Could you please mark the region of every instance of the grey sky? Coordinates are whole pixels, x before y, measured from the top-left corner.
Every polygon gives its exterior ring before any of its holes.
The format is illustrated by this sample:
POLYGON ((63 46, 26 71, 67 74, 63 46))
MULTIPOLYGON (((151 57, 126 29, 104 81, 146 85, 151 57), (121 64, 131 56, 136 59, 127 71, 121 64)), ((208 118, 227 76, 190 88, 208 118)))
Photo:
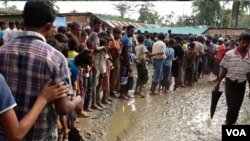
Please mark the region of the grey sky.
MULTIPOLYGON (((118 2, 112 2, 108 1, 104 2, 98 1, 80 1, 82 2, 76 1, 67 1, 62 2, 58 1, 60 2, 56 2, 56 4, 60 9, 59 11, 62 13, 66 13, 75 10, 78 12, 91 12, 93 13, 104 14, 119 15, 119 13, 115 8, 113 4, 120 3, 118 2)), ((181 1, 156 1, 152 2, 155 5, 154 10, 158 12, 162 16, 168 15, 173 11, 175 16, 174 18, 175 20, 177 16, 182 15, 191 15, 192 13, 192 2, 188 1, 181 2, 181 1)), ((22 10, 24 6, 25 2, 15 2, 11 1, 7 3, 9 6, 14 5, 16 5, 18 9, 22 10)), ((130 11, 124 16, 136 19, 139 17, 139 13, 135 11, 130 11)), ((137 4, 142 3, 144 2, 126 2, 132 4, 137 4)), ((0 3, 0 7, 3 7, 2 3, 1 5, 0 3)), ((230 7, 231 3, 230 5, 229 3, 227 7, 230 7)))

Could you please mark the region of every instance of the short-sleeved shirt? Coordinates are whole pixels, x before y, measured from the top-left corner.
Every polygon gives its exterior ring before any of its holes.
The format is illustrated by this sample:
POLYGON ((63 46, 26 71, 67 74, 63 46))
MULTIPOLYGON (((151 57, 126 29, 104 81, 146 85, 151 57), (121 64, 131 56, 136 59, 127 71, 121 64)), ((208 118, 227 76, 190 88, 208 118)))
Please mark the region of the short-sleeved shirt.
POLYGON ((205 50, 204 45, 201 43, 197 41, 194 41, 195 47, 194 49, 196 53, 196 55, 200 55, 200 53, 204 54, 205 50))
POLYGON ((154 59, 166 59, 165 53, 166 49, 166 45, 163 41, 160 40, 156 41, 153 45, 152 50, 152 54, 157 53, 163 52, 165 54, 161 55, 157 55, 152 57, 154 59))
POLYGON ((175 53, 173 48, 167 48, 165 54, 167 57, 164 61, 164 66, 172 67, 172 63, 174 58, 174 55, 175 53))
POLYGON ((227 50, 226 46, 223 44, 218 47, 218 51, 216 55, 216 59, 221 60, 222 60, 223 57, 227 50))
MULTIPOLYGON (((16 105, 16 103, 12 95, 11 91, 8 86, 3 76, 2 75, 1 73, 0 76, 0 115, 15 107, 16 105)), ((1 126, 0 128, 0 141, 4 141, 5 140, 4 133, 5 132, 1 131, 1 126)))
POLYGON ((3 30, 0 29, 0 39, 3 39, 3 34, 4 34, 3 30))
POLYGON ((139 45, 135 47, 136 58, 140 60, 140 61, 144 61, 142 62, 143 64, 146 60, 146 54, 144 53, 148 52, 148 51, 145 45, 139 45))
POLYGON ((125 47, 127 47, 129 52, 129 55, 130 63, 134 62, 133 61, 133 57, 132 53, 133 53, 132 45, 132 41, 130 37, 129 38, 127 34, 125 35, 121 38, 122 46, 123 44, 121 55, 122 64, 123 63, 125 62, 124 56, 125 58, 125 47))
POLYGON ((91 32, 88 38, 88 41, 86 41, 90 43, 90 45, 88 45, 88 48, 93 49, 94 49, 94 48, 98 43, 99 45, 99 40, 98 33, 94 32, 91 32))
POLYGON ((78 68, 75 63, 74 58, 68 58, 69 65, 70 67, 71 77, 71 81, 74 82, 76 81, 80 72, 79 66, 78 68))
MULTIPOLYGON (((61 53, 48 44, 46 43, 46 39, 40 33, 29 31, 25 31, 18 34, 17 38, 3 45, 0 49, 0 73, 5 77, 6 81, 9 86, 16 101, 17 105, 15 108, 15 111, 19 120, 23 118, 32 107, 36 100, 40 91, 47 81, 51 78, 53 84, 63 81, 71 86, 70 73, 67 60, 61 53)), ((54 104, 49 102, 43 110, 35 123, 33 127, 25 137, 24 140, 40 141, 43 140, 57 140, 56 127, 57 113, 56 113, 54 104)), ((74 92, 71 88, 68 93, 74 92)))
POLYGON ((238 80, 238 82, 241 82, 246 81, 247 77, 247 73, 250 73, 250 50, 242 60, 242 58, 237 48, 236 48, 227 52, 224 56, 220 64, 220 66, 221 66, 225 67, 228 71, 226 77, 227 77, 232 80, 238 80))
POLYGON ((3 76, 0 73, 0 115, 9 110, 10 109, 14 108, 16 105, 16 103, 13 97, 10 89, 9 88, 9 87, 6 82, 3 76))
POLYGON ((148 49, 152 48, 153 41, 152 43, 151 39, 147 39, 145 42, 145 44, 147 48, 148 49))

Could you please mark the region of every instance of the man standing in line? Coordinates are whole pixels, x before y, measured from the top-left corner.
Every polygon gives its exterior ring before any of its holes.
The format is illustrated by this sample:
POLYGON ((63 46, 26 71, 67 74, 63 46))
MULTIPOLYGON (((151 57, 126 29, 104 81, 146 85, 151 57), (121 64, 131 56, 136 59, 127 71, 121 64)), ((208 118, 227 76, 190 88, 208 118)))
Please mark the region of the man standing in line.
POLYGON ((126 33, 121 39, 122 44, 121 59, 121 87, 120 98, 127 100, 129 96, 128 94, 128 90, 126 86, 127 86, 129 74, 133 73, 132 72, 132 65, 131 67, 132 61, 132 55, 133 51, 132 46, 132 42, 131 37, 133 37, 135 27, 131 25, 128 25, 126 29, 126 33))

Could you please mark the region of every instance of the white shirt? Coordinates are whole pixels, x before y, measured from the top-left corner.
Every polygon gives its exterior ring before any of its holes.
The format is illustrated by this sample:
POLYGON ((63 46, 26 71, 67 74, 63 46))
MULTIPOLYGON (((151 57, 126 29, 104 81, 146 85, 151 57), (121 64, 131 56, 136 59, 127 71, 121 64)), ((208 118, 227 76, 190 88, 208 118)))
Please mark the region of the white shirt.
POLYGON ((152 50, 152 54, 157 53, 163 52, 162 53, 164 54, 162 55, 158 55, 151 57, 154 59, 166 59, 165 50, 166 52, 166 45, 163 41, 159 40, 157 41, 153 44, 152 50))
POLYGON ((242 60, 242 58, 237 48, 236 48, 227 52, 223 58, 220 64, 220 66, 221 66, 225 67, 228 71, 227 75, 225 76, 232 80, 238 80, 239 83, 246 81, 247 77, 247 73, 249 73, 250 71, 250 50, 242 60))
POLYGON ((136 59, 138 59, 142 61, 146 61, 146 54, 144 53, 148 52, 148 51, 145 45, 139 45, 135 47, 136 59))
POLYGON ((10 42, 10 36, 11 30, 12 29, 8 28, 4 30, 3 39, 4 43, 8 42, 9 40, 10 42))

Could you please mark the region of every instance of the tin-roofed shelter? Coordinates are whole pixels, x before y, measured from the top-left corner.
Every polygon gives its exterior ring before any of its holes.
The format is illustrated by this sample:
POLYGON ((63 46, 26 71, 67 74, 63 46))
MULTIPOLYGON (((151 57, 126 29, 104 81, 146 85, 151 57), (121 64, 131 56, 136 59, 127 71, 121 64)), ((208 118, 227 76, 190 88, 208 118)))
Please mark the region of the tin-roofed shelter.
MULTIPOLYGON (((119 16, 106 15, 102 14, 96 14, 89 12, 85 12, 87 13, 59 13, 58 16, 62 17, 66 17, 68 23, 70 23, 76 21, 80 23, 83 27, 88 26, 90 26, 91 22, 94 18, 98 18, 103 21, 103 25, 104 24, 108 27, 109 27, 113 28, 117 26, 121 27, 131 25, 135 26, 136 28, 143 27, 159 27, 159 25, 142 23, 132 22, 119 21, 119 16)), ((20 14, 13 14, 11 15, 0 15, 0 21, 6 21, 4 22, 15 21, 22 21, 22 15, 20 14)))
POLYGON ((177 35, 186 35, 190 34, 195 35, 200 35, 206 33, 206 32, 208 28, 206 27, 149 27, 147 28, 143 27, 141 28, 137 28, 137 32, 139 30, 142 32, 148 31, 150 33, 168 33, 169 30, 171 30, 171 33, 177 35))

